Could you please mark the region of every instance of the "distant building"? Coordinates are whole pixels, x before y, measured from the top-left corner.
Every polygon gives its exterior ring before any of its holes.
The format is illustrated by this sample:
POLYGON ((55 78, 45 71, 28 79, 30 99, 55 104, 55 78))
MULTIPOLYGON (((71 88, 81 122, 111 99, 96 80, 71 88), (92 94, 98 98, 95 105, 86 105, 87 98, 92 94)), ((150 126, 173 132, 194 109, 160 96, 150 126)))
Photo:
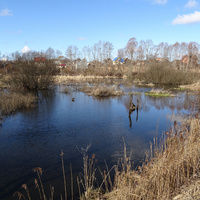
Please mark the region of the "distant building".
POLYGON ((46 58, 44 57, 34 57, 34 61, 37 62, 45 62, 46 60, 46 58))
POLYGON ((5 62, 8 61, 8 58, 4 57, 2 57, 1 61, 5 62))
POLYGON ((113 65, 116 65, 120 63, 121 64, 123 64, 125 62, 124 59, 117 57, 113 60, 113 65))
POLYGON ((191 68, 196 68, 198 66, 199 62, 199 60, 197 56, 195 55, 187 56, 189 55, 185 55, 181 58, 181 62, 183 66, 187 66, 191 68))
POLYGON ((168 62, 168 59, 164 58, 157 58, 156 60, 160 62, 168 62))

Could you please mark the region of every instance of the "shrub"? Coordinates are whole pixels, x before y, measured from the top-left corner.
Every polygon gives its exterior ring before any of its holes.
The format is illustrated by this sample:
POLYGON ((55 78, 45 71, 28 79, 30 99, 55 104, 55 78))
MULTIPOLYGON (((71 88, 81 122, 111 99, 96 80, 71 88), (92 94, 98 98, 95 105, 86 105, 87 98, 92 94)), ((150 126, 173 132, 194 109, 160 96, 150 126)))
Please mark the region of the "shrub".
POLYGON ((39 63, 36 62, 32 60, 19 60, 15 62, 15 70, 11 75, 10 81, 10 85, 16 89, 36 90, 39 89, 47 89, 53 82, 54 81, 53 74, 55 70, 55 65, 53 61, 46 60, 45 62, 39 63))
POLYGON ((146 83, 160 84, 173 85, 191 84, 192 83, 197 79, 199 75, 198 74, 196 75, 193 73, 186 72, 174 69, 174 68, 169 65, 164 64, 160 63, 155 63, 157 64, 150 65, 150 66, 146 73, 145 73, 143 78, 146 83))

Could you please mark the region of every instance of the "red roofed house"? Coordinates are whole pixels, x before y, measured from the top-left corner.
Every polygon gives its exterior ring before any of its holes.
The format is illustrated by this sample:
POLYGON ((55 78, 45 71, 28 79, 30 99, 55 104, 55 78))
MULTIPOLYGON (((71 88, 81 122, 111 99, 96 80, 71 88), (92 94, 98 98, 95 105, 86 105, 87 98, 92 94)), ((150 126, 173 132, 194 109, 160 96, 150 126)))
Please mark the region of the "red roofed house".
POLYGON ((188 56, 189 55, 184 55, 181 59, 181 61, 183 65, 188 67, 189 68, 196 68, 198 66, 199 62, 199 60, 197 56, 196 55, 188 56))
POLYGON ((44 57, 34 57, 34 61, 37 62, 45 62, 46 60, 46 58, 44 57))

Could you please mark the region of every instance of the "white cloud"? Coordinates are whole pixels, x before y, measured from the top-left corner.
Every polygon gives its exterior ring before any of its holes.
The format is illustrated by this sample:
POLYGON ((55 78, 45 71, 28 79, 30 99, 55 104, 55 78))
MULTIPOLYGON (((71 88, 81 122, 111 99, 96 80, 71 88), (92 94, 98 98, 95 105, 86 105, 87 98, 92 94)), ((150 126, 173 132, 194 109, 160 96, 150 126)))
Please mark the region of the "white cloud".
POLYGON ((21 49, 21 53, 27 53, 31 51, 31 50, 28 46, 24 46, 22 50, 21 49))
POLYGON ((88 38, 84 37, 79 37, 78 40, 86 40, 88 38))
POLYGON ((168 0, 154 0, 153 3, 156 4, 161 4, 159 5, 163 4, 162 5, 166 4, 168 0))
POLYGON ((0 12, 0 16, 13 16, 13 15, 12 11, 6 8, 7 9, 2 9, 0 12))
POLYGON ((198 2, 195 0, 189 0, 188 3, 183 7, 190 8, 194 8, 198 6, 198 2))
POLYGON ((193 12, 195 13, 191 13, 187 15, 178 15, 172 22, 173 25, 178 24, 187 24, 200 22, 200 12, 198 11, 193 12))

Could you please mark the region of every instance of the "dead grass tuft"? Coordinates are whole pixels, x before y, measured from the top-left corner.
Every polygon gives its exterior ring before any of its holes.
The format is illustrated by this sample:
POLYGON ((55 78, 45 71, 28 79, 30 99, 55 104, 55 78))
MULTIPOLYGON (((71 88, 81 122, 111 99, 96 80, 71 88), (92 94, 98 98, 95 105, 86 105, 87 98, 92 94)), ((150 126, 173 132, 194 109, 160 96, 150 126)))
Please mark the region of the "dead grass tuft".
POLYGON ((150 92, 146 92, 145 95, 147 95, 157 97, 174 97, 175 95, 171 93, 171 91, 159 89, 155 89, 153 88, 150 92))
POLYGON ((24 108, 28 108, 35 102, 36 98, 35 96, 29 93, 25 95, 18 93, 7 93, 1 92, 0 95, 1 96, 0 101, 0 110, 3 115, 11 114, 19 109, 24 108))
POLYGON ((110 87, 99 87, 94 89, 92 93, 93 96, 102 97, 117 96, 123 95, 124 93, 122 90, 118 89, 114 86, 110 87))
POLYGON ((79 89, 79 90, 89 95, 97 97, 103 97, 118 96, 126 94, 120 89, 115 86, 110 87, 102 86, 90 87, 92 86, 85 86, 80 88, 79 89))

